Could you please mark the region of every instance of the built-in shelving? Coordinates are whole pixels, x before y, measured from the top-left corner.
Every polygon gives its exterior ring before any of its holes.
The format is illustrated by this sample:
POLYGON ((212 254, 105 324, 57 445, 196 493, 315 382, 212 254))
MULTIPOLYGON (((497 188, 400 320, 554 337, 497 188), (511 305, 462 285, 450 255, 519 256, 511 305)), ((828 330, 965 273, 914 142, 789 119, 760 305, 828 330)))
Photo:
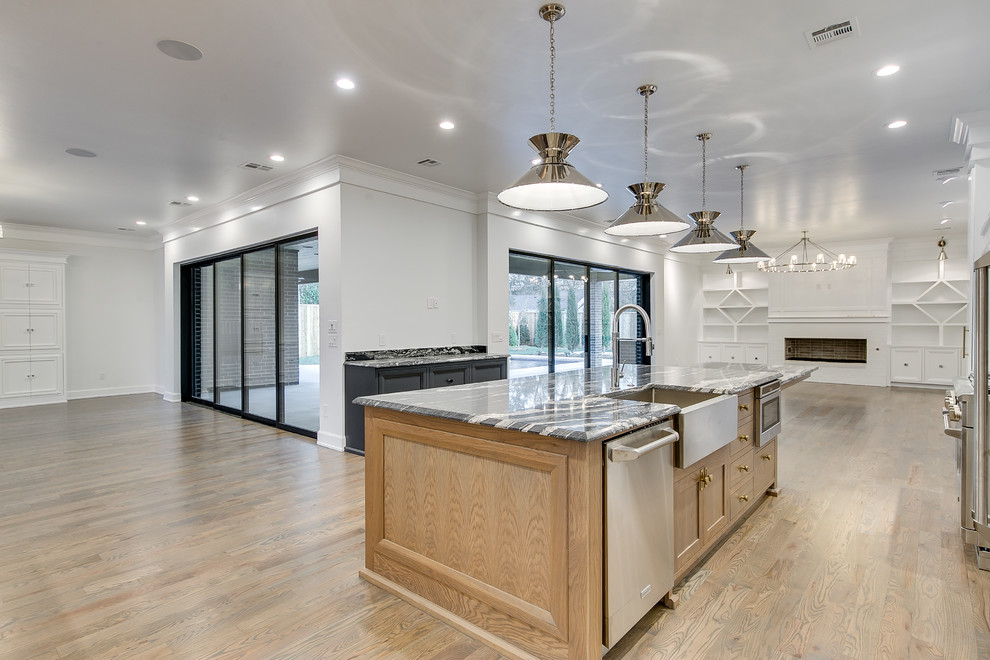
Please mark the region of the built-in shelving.
POLYGON ((766 363, 767 358, 768 322, 768 282, 766 274, 756 271, 742 271, 730 273, 703 273, 702 341, 699 345, 699 362, 721 361, 766 363))
POLYGON ((943 385, 948 384, 962 371, 961 359, 964 347, 964 330, 969 324, 969 273, 962 262, 930 260, 895 262, 892 267, 891 290, 891 380, 895 382, 912 382, 943 385))

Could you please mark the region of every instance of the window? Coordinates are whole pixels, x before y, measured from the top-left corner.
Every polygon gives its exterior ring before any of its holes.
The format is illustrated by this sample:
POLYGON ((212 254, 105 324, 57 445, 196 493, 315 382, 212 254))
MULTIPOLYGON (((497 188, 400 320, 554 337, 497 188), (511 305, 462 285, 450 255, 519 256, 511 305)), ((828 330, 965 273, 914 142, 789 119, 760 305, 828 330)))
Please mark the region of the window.
MULTIPOLYGON (((647 308, 649 275, 538 255, 509 252, 509 377, 612 365, 611 318, 618 306, 632 302, 647 308)), ((629 314, 620 319, 620 333, 623 338, 642 337, 646 329, 637 315, 629 314)), ((624 342, 620 349, 623 360, 632 363, 642 363, 644 358, 640 342, 624 342)))

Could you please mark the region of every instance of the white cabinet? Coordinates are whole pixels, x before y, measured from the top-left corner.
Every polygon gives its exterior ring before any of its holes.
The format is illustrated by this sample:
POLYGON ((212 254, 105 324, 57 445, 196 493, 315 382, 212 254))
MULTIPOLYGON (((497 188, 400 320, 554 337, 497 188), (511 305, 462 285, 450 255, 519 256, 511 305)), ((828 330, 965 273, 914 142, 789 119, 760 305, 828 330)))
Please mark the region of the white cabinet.
POLYGON ((905 347, 892 347, 890 355, 891 381, 895 383, 919 383, 945 385, 951 385, 960 372, 960 350, 955 348, 905 347))
POLYGON ((953 348, 939 349, 925 348, 924 382, 936 384, 952 385, 954 379, 958 377, 960 371, 959 367, 960 359, 958 350, 953 348))
POLYGON ((768 349, 767 344, 746 344, 735 342, 718 343, 710 342, 703 342, 698 344, 698 361, 702 363, 709 362, 716 362, 762 364, 767 364, 768 349))
POLYGON ((908 348, 891 348, 890 358, 891 382, 907 382, 918 383, 923 382, 923 348, 908 348))
POLYGON ((698 361, 703 363, 706 362, 722 362, 722 344, 718 343, 699 343, 698 347, 699 349, 698 361))
POLYGON ((0 250, 0 408, 66 401, 64 290, 66 255, 12 250, 0 250))

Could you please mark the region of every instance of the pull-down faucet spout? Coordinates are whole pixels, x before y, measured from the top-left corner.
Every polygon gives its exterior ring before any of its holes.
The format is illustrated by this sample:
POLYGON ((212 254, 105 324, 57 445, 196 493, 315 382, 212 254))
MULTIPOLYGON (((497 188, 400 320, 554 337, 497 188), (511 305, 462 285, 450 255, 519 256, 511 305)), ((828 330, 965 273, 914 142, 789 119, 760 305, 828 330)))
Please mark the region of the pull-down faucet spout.
POLYGON ((645 327, 645 337, 639 338, 629 338, 629 340, 643 342, 646 356, 652 356, 653 345, 650 319, 646 311, 640 306, 633 304, 627 304, 618 308, 612 317, 612 351, 611 388, 618 388, 621 372, 619 362, 619 318, 622 313, 628 310, 635 310, 643 320, 645 327))

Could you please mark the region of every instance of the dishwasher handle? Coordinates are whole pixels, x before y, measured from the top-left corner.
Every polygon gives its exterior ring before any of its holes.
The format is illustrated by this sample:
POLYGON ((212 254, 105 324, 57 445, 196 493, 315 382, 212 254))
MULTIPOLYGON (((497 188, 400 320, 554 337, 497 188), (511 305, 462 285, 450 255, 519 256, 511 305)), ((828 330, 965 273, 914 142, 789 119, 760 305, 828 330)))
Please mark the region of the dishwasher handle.
POLYGON ((944 431, 945 435, 959 439, 962 437, 962 428, 954 428, 950 426, 950 410, 943 408, 942 413, 944 431))
MULTIPOLYGON (((621 444, 613 445, 609 446, 609 459, 613 462, 622 462, 633 461, 646 454, 665 446, 670 445, 677 441, 680 437, 678 432, 671 429, 664 429, 663 433, 656 439, 639 447, 635 447, 621 444)), ((630 440, 638 434, 633 433, 630 437, 630 440)))

